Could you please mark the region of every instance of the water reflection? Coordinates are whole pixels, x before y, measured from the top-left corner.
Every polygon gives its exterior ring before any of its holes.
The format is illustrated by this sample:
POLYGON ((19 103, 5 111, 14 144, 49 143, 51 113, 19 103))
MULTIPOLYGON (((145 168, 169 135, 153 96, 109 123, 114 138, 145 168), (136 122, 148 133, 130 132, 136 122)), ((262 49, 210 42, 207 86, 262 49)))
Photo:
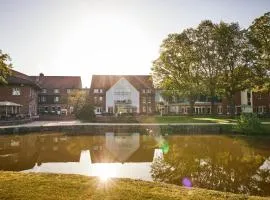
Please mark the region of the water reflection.
POLYGON ((137 133, 130 134, 122 133, 116 134, 111 132, 104 135, 106 136, 95 136, 91 137, 87 136, 73 136, 69 137, 61 135, 52 135, 41 136, 39 141, 40 151, 37 164, 32 168, 23 171, 32 172, 68 173, 87 175, 90 176, 100 176, 103 180, 109 177, 134 178, 135 179, 152 180, 150 172, 154 149, 142 144, 143 140, 147 143, 153 141, 154 143, 154 139, 146 136, 142 137, 137 133))
POLYGON ((168 137, 167 140, 170 147, 170 151, 168 154, 164 154, 164 159, 158 159, 153 163, 151 172, 153 176, 154 180, 182 185, 213 189, 215 190, 226 191, 237 193, 242 193, 262 195, 270 195, 270 182, 269 143, 269 139, 265 140, 265 143, 256 146, 250 145, 257 139, 251 138, 236 138, 212 136, 211 137, 203 136, 190 137, 188 136, 178 136, 173 137, 168 137))
POLYGON ((182 185, 189 187, 199 187, 239 193, 248 193, 256 195, 270 195, 270 138, 235 137, 219 136, 166 136, 168 137, 140 135, 139 133, 125 133, 113 131, 97 136, 69 136, 62 134, 32 134, 21 136, 0 136, 0 170, 7 170, 33 172, 67 173, 80 174, 91 176, 98 176, 105 180, 110 177, 119 177, 159 181, 182 185))

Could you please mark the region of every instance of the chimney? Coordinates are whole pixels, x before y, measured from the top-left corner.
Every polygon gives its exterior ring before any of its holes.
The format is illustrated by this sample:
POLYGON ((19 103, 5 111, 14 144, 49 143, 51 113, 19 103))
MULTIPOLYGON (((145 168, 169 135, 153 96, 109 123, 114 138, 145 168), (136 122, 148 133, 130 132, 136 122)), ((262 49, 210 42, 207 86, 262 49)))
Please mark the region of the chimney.
POLYGON ((39 82, 40 81, 43 76, 44 78, 44 74, 42 73, 40 73, 39 76, 36 77, 36 82, 39 82))

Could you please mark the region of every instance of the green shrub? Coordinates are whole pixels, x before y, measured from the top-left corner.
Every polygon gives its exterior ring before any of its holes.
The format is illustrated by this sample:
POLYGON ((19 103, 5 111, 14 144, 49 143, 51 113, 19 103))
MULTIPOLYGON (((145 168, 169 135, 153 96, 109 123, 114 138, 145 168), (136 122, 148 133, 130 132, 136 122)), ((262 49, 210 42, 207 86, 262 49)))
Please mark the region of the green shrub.
POLYGON ((235 127, 235 130, 244 134, 256 134, 261 133, 263 132, 262 125, 259 119, 256 114, 252 113, 242 113, 239 118, 235 127))
POLYGON ((75 115, 77 119, 85 121, 91 122, 95 121, 95 115, 94 108, 91 104, 87 103, 85 103, 80 109, 76 111, 75 115))

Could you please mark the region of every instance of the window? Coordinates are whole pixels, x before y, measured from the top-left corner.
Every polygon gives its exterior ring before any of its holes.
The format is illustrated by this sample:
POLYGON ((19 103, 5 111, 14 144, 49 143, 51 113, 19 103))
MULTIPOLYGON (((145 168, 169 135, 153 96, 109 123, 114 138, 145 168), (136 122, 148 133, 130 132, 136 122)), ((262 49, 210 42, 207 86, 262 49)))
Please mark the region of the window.
POLYGON ((146 97, 142 97, 142 103, 144 103, 145 105, 146 101, 146 97))
POLYGON ((95 96, 94 98, 94 102, 96 105, 98 97, 95 96))
POLYGON ((72 90, 70 89, 68 89, 66 90, 68 94, 71 93, 72 90))
POLYGON ((263 99, 263 97, 262 93, 259 93, 258 95, 258 99, 261 100, 263 99))
POLYGON ((247 93, 247 104, 250 105, 251 105, 251 92, 249 90, 247 93))
POLYGON ((100 103, 101 102, 103 101, 103 97, 101 95, 99 98, 100 103))
POLYGON ((150 107, 148 107, 148 113, 151 113, 152 112, 152 108, 150 107))
POLYGON ((54 89, 54 93, 59 93, 59 89, 54 89))
POLYGON ((96 113, 101 113, 102 111, 102 107, 96 107, 96 113))
POLYGON ((146 93, 150 94, 151 93, 151 89, 147 89, 149 88, 145 89, 142 89, 142 93, 146 93))
POLYGON ((47 93, 47 89, 43 88, 41 92, 42 93, 47 93))
POLYGON ((94 89, 94 93, 103 93, 103 89, 94 89))
POLYGON ((113 107, 108 107, 108 111, 109 113, 113 113, 113 107))
POLYGON ((262 113, 261 114, 266 112, 266 106, 258 106, 258 113, 262 113))
POLYGON ((20 88, 12 88, 12 95, 17 96, 21 95, 21 93, 20 88))
POLYGON ((41 102, 46 102, 46 96, 41 96, 41 102))
POLYGON ((186 113, 186 109, 184 108, 182 108, 182 113, 186 113))
POLYGON ((218 106, 218 110, 217 108, 218 114, 222 114, 222 106, 218 106))
POLYGON ((60 99, 57 95, 55 98, 54 96, 54 102, 59 102, 59 98, 60 99))
POLYGON ((227 106, 227 114, 230 114, 230 106, 227 106))
POLYGON ((151 103, 151 97, 148 97, 148 103, 151 103))
POLYGON ((146 112, 146 106, 143 106, 143 112, 146 112))

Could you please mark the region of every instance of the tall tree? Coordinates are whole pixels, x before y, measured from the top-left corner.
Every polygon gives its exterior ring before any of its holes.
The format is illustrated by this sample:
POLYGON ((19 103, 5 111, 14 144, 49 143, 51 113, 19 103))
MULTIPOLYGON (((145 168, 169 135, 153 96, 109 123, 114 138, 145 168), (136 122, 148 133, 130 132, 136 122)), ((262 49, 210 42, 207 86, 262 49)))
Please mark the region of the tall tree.
POLYGON ((257 84, 261 89, 265 89, 270 90, 270 73, 269 75, 270 67, 270 12, 264 14, 264 15, 260 17, 255 19, 250 27, 249 26, 248 33, 248 37, 250 41, 250 42, 254 48, 253 51, 253 56, 254 62, 256 65, 257 80, 257 84))
POLYGON ((5 84, 7 84, 7 81, 6 80, 9 75, 11 75, 11 70, 10 70, 12 66, 11 63, 11 59, 8 54, 4 54, 1 49, 0 52, 0 85, 5 84))
POLYGON ((67 100, 67 104, 73 107, 74 110, 73 111, 75 114, 79 112, 82 108, 86 102, 87 101, 88 93, 83 90, 73 90, 75 91, 71 91, 71 92, 68 96, 67 100))
POLYGON ((223 93, 227 99, 230 106, 230 114, 234 116, 235 110, 235 104, 234 97, 236 93, 252 87, 252 80, 254 76, 252 70, 254 66, 249 60, 250 59, 249 54, 250 49, 245 30, 241 30, 237 23, 226 24, 228 23, 221 22, 217 27, 216 32, 216 37, 217 51, 219 60, 218 64, 220 69, 222 69, 218 81, 218 86, 223 92, 223 93))
POLYGON ((194 49, 194 43, 190 39, 195 33, 194 29, 188 29, 179 34, 170 34, 163 42, 161 46, 159 58, 153 62, 153 66, 152 70, 154 82, 159 87, 172 91, 188 98, 190 105, 190 114, 193 114, 194 106, 195 101, 203 88, 201 84, 201 75, 198 69, 198 67, 194 49))
POLYGON ((212 21, 207 20, 203 21, 202 21, 196 29, 196 35, 193 39, 195 43, 196 51, 196 55, 198 58, 198 62, 201 75, 203 82, 203 83, 207 89, 206 94, 207 95, 211 97, 211 112, 215 114, 214 104, 217 94, 217 84, 220 73, 219 65, 217 64, 218 62, 217 48, 215 35, 216 25, 211 22, 212 21))

